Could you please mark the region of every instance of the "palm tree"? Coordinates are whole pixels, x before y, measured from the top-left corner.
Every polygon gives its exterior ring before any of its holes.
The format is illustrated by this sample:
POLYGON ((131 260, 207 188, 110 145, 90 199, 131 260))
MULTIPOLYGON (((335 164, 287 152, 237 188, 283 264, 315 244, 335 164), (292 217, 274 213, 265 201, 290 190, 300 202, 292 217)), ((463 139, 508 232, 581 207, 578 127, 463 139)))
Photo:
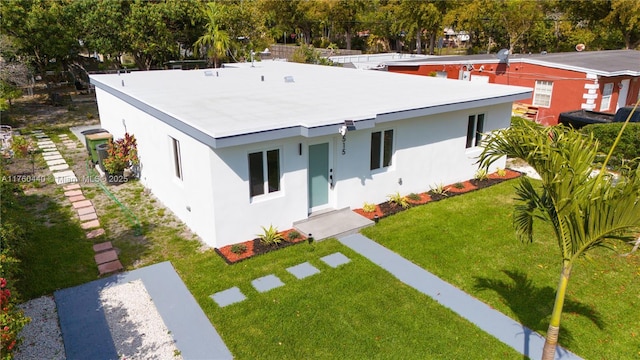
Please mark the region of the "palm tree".
MULTIPOLYGON (((597 176, 593 176, 595 158, 597 153, 598 140, 562 126, 544 127, 527 120, 514 120, 511 128, 497 131, 486 140, 485 147, 478 160, 481 167, 485 168, 498 159, 504 156, 521 158, 536 170, 541 178, 541 186, 536 186, 526 177, 522 177, 516 189, 518 203, 514 211, 514 227, 519 238, 524 241, 532 241, 534 219, 551 224, 559 247, 562 264, 561 274, 542 356, 543 360, 554 358, 558 338, 561 316, 568 283, 574 261, 592 249, 601 246, 605 246, 614 241, 632 241, 640 230, 640 166, 615 178, 600 171, 597 176)), ((602 167, 604 169, 626 125, 625 123, 602 167)))
POLYGON ((197 56, 204 52, 210 58, 214 68, 218 66, 218 61, 219 57, 224 56, 230 44, 230 39, 229 34, 225 31, 220 29, 219 19, 222 17, 223 5, 219 5, 215 3, 208 3, 204 11, 207 21, 205 25, 205 32, 194 44, 194 54, 197 56))

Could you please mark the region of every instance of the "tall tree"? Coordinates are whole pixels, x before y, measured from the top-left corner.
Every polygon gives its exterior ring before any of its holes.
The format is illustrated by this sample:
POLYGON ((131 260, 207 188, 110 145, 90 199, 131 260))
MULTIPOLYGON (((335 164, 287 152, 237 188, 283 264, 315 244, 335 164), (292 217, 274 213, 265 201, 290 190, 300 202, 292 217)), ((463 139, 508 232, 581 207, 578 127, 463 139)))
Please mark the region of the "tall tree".
POLYGON ((343 32, 347 50, 351 50, 352 42, 352 38, 358 26, 359 21, 358 17, 359 15, 365 7, 365 0, 335 0, 330 2, 329 19, 333 22, 336 29, 343 32))
POLYGON ((79 16, 73 13, 68 0, 24 0, 3 2, 0 8, 0 30, 4 35, 9 35, 13 38, 20 53, 28 56, 37 70, 42 74, 54 64, 59 70, 63 70, 69 59, 75 57, 80 47, 77 35, 78 31, 77 20, 79 16))
POLYGON ((611 10, 604 20, 608 24, 621 32, 624 39, 626 49, 634 49, 640 45, 640 2, 636 0, 611 0, 611 10))
POLYGON ((130 6, 130 11, 128 15, 124 20, 123 29, 123 41, 124 51, 132 55, 138 68, 142 70, 149 70, 154 64, 159 65, 173 57, 179 57, 179 45, 175 40, 171 31, 168 25, 171 14, 169 14, 166 2, 159 2, 140 0, 135 0, 130 6))
MULTIPOLYGON (((489 138, 479 159, 481 166, 486 168, 494 161, 504 156, 521 158, 536 170, 542 179, 540 188, 536 186, 526 177, 522 177, 516 189, 518 203, 515 208, 513 220, 517 235, 524 241, 533 241, 533 220, 540 220, 552 226, 559 249, 561 272, 554 305, 543 351, 543 360, 553 360, 558 340, 560 321, 567 287, 573 266, 577 260, 596 247, 606 246, 615 241, 632 242, 640 230, 640 167, 621 175, 618 179, 604 175, 604 170, 596 177, 591 175, 599 143, 591 136, 587 137, 574 130, 561 127, 545 127, 521 118, 508 129, 495 132, 489 138)), ((601 167, 606 170, 607 159, 601 167)), ((614 142, 608 158, 615 147, 614 142)))
POLYGON ((224 15, 224 5, 213 3, 207 3, 203 10, 207 21, 204 26, 204 33, 194 44, 194 52, 196 55, 205 53, 211 61, 214 67, 218 67, 218 61, 220 57, 224 56, 229 48, 230 40, 228 33, 220 28, 221 19, 224 15))

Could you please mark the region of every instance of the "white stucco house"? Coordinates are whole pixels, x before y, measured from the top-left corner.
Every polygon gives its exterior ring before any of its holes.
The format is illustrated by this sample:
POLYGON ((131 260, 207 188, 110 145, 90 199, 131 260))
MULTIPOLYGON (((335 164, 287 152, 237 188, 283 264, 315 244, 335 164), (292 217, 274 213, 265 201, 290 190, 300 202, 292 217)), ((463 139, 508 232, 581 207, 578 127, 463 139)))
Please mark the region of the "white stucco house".
MULTIPOLYGON (((388 194, 426 191, 435 184, 447 184, 472 178, 477 171, 476 158, 479 153, 479 133, 509 126, 513 101, 531 98, 531 88, 442 79, 376 71, 370 71, 272 61, 264 61, 219 69, 151 71, 91 76, 91 84, 95 85, 101 125, 119 139, 127 131, 136 136, 141 164, 141 182, 210 246, 219 247, 252 239, 265 226, 272 224, 282 230, 320 210, 362 207, 364 202, 377 203, 385 201, 388 194), (344 139, 340 131, 347 128, 344 139)), ((504 161, 493 165, 504 168, 504 161)))

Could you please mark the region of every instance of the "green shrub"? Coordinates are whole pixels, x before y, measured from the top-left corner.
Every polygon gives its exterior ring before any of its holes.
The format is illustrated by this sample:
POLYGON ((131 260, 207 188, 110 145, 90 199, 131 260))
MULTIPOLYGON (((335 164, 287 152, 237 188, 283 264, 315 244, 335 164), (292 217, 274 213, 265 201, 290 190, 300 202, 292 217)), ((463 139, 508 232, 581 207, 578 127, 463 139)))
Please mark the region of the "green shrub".
POLYGON ((247 250, 247 246, 244 244, 233 244, 231 247, 231 252, 235 254, 241 254, 246 252, 247 250))
MULTIPOLYGON (((620 165, 625 160, 631 160, 640 157, 640 123, 629 123, 625 129, 618 144, 614 150, 611 165, 614 166, 620 165)), ((585 134, 592 133, 594 137, 600 142, 599 152, 606 154, 608 153, 622 127, 623 123, 610 123, 608 124, 594 124, 583 127, 580 131, 585 134)))
POLYGON ((415 193, 410 193, 407 197, 409 200, 418 201, 421 199, 420 195, 415 193))
POLYGON ((402 196, 401 196, 399 192, 396 192, 396 193, 388 195, 387 197, 389 200, 391 202, 402 207, 403 208, 408 208, 410 205, 406 198, 402 196))
POLYGON ((288 233, 287 237, 289 241, 294 241, 300 238, 301 236, 301 234, 297 231, 293 230, 288 233))
POLYGON ((464 188, 464 184, 460 182, 456 182, 453 186, 457 189, 462 189, 464 188))
POLYGON ((279 244, 283 241, 283 237, 272 224, 268 229, 263 226, 262 225, 263 233, 258 235, 258 237, 263 245, 275 245, 279 244))
POLYGON ((499 168, 498 168, 496 172, 498 176, 503 177, 505 177, 507 173, 506 170, 507 169, 499 168))

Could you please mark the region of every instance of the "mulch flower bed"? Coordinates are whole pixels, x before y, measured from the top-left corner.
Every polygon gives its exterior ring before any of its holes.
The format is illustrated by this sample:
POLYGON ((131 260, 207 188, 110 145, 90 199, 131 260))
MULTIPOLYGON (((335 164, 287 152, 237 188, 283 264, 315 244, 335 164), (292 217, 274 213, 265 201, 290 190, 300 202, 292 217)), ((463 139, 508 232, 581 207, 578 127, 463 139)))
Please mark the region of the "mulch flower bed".
MULTIPOLYGON (((445 193, 439 193, 432 191, 418 194, 421 200, 412 200, 405 196, 411 207, 425 204, 430 202, 437 201, 450 197, 476 190, 491 186, 504 181, 522 176, 520 172, 508 169, 504 169, 501 175, 497 172, 488 175, 486 179, 482 180, 474 179, 449 185, 442 187, 446 190, 445 193)), ((392 202, 388 201, 376 205, 376 210, 372 212, 365 212, 362 208, 354 209, 353 211, 372 220, 381 219, 399 212, 406 209, 392 202)))
POLYGON ((295 231, 293 228, 279 233, 284 239, 280 244, 274 245, 266 245, 261 242, 259 238, 246 241, 241 243, 228 245, 221 248, 215 248, 215 251, 230 265, 247 259, 259 255, 284 248, 296 244, 301 243, 307 240, 307 237, 303 234, 298 232, 300 236, 293 240, 289 240, 289 233, 295 231), (231 252, 234 246, 238 247, 243 245, 246 247, 246 251, 239 253, 231 252))

